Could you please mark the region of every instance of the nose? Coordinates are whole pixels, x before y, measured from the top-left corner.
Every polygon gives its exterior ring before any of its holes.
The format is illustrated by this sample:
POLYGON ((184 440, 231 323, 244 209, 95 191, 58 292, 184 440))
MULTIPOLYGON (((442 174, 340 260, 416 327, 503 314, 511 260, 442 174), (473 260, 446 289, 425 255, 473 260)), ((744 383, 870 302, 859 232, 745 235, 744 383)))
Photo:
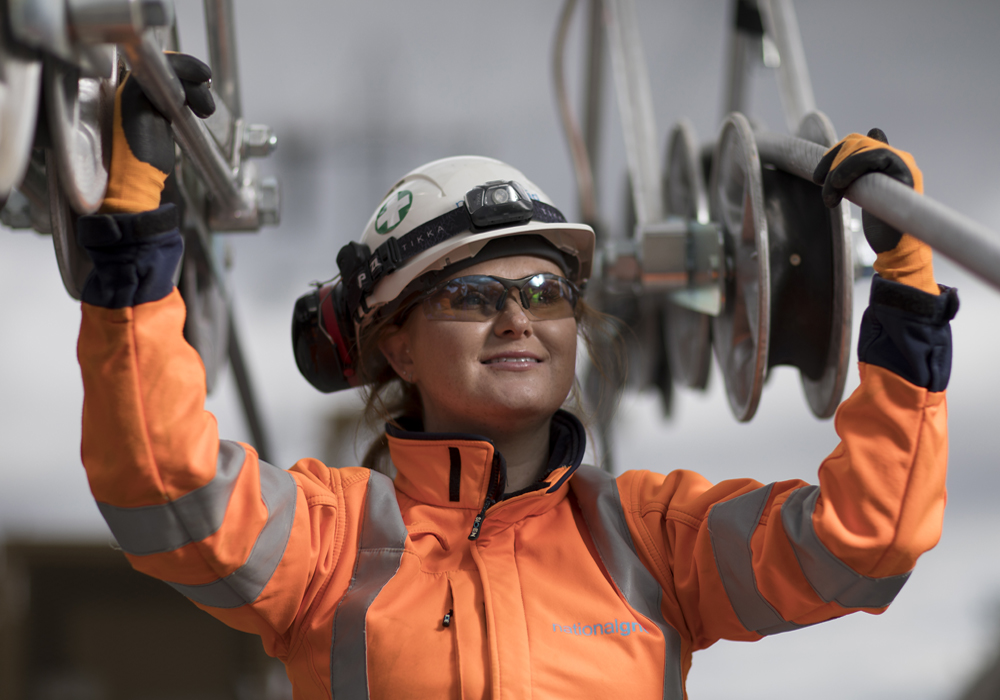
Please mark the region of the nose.
POLYGON ((494 323, 494 331, 496 335, 511 338, 529 337, 532 333, 531 319, 526 314, 524 309, 518 301, 519 297, 515 289, 507 297, 503 306, 494 323))

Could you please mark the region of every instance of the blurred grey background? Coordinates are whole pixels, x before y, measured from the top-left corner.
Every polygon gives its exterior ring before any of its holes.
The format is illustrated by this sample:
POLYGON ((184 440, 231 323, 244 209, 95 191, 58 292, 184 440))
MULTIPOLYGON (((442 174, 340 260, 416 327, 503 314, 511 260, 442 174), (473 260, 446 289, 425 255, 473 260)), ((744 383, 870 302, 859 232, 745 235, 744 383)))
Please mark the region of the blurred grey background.
MULTIPOLYGON (((278 152, 260 166, 280 178, 283 189, 283 225, 258 233, 227 236, 234 262, 230 278, 241 333, 278 465, 288 466, 301 457, 318 456, 346 465, 364 445, 349 425, 359 403, 353 395, 320 396, 296 372, 290 344, 290 309, 309 281, 332 278, 339 246, 357 236, 383 195, 404 172, 434 158, 467 153, 494 156, 524 170, 570 217, 576 213, 575 187, 567 149, 556 115, 551 76, 552 39, 561 2, 543 2, 344 2, 239 0, 236 9, 244 113, 250 121, 270 124, 279 136, 278 152)), ((1000 295, 939 257, 936 278, 961 290, 962 310, 954 323, 955 361, 949 393, 951 443, 948 510, 942 544, 925 556, 895 604, 882 616, 859 615, 752 644, 721 643, 696 655, 687 687, 692 698, 903 698, 956 699, 997 652, 1000 633, 1000 429, 995 397, 1000 388, 1000 295)), ((934 2, 930 0, 795 2, 816 98, 841 135, 879 126, 894 144, 913 153, 924 172, 927 194, 1000 232, 1000 4, 993 0, 934 2)), ((81 385, 74 353, 80 310, 62 288, 48 237, 2 230, 0 239, 0 539, 103 542, 109 535, 90 497, 79 457, 81 385)), ((837 442, 833 421, 817 421, 808 411, 794 370, 773 371, 754 421, 738 425, 729 413, 716 367, 707 393, 677 396, 674 419, 663 421, 656 396, 627 395, 623 403, 616 456, 622 468, 694 469, 714 481, 734 477, 815 479, 816 467, 837 442)), ((637 1, 661 141, 674 121, 687 116, 704 142, 713 141, 719 128, 729 2, 637 1)), ((603 215, 615 227, 624 222, 624 154, 609 72, 599 186, 603 215)), ((249 439, 228 371, 208 401, 225 438, 249 439)), ((784 129, 774 76, 760 68, 749 111, 776 131, 784 129)), ((182 49, 206 58, 201 2, 177 0, 182 49)), ((579 11, 568 55, 575 104, 580 105, 583 23, 579 11)), ((863 280, 856 285, 854 338, 869 286, 863 280)), ((855 368, 847 392, 858 384, 855 368)))

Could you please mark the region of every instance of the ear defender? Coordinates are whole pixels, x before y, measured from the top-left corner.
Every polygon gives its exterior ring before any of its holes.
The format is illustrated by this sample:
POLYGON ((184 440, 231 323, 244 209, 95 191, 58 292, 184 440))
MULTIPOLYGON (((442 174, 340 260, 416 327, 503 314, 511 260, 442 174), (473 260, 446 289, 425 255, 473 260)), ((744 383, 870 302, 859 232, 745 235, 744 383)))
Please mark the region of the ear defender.
POLYGON ((295 358, 299 371, 315 388, 324 393, 331 393, 360 385, 351 351, 353 324, 348 315, 344 304, 343 285, 331 284, 304 295, 297 300, 293 311, 292 339, 295 358))

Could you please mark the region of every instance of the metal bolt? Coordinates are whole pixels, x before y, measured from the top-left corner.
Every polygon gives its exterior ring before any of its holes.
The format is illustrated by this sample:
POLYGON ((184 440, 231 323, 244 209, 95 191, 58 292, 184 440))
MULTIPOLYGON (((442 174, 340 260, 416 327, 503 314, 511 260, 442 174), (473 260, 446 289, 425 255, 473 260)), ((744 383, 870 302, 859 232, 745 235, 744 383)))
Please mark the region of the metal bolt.
POLYGON ((269 155, 276 149, 277 143, 277 138, 273 131, 269 126, 260 124, 247 124, 244 129, 242 145, 242 154, 244 158, 265 157, 269 155))
POLYGON ((796 253, 792 253, 789 259, 791 266, 798 266, 801 264, 802 260, 800 255, 796 253))

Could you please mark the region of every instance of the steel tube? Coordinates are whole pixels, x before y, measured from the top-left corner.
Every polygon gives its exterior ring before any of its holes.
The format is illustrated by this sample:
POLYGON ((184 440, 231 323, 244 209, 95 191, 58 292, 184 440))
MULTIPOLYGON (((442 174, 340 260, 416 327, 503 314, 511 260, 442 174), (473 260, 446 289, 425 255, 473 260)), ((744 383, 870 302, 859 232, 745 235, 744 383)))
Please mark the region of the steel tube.
POLYGON ((162 51, 150 34, 146 33, 140 39, 122 44, 134 75, 153 104, 170 120, 175 138, 180 146, 191 160, 199 175, 206 185, 216 205, 237 214, 251 209, 244 200, 232 169, 210 135, 206 126, 185 104, 185 96, 179 80, 170 68, 162 51))
POLYGON ((804 49, 795 13, 790 0, 761 0, 759 6, 765 26, 777 46, 781 61, 778 71, 779 92, 789 131, 795 132, 805 115, 816 110, 815 100, 806 62, 804 49))
POLYGON ((637 223, 640 227, 644 224, 663 220, 662 188, 650 81, 644 58, 637 17, 632 0, 606 0, 609 45, 622 124, 629 173, 637 223))
MULTIPOLYGON (((899 229, 923 241, 1000 291, 1000 236, 984 226, 938 202, 915 192, 905 185, 882 173, 870 173, 857 180, 844 194, 847 199, 899 229)), ((813 172, 826 150, 821 146, 799 138, 767 132, 755 133, 760 158, 781 169, 811 181, 813 172)))
POLYGON ((745 45, 749 39, 734 26, 731 29, 728 44, 728 59, 723 101, 723 118, 731 112, 746 112, 746 96, 749 79, 749 70, 751 65, 748 59, 749 48, 745 45))
POLYGON ((206 23, 209 57, 213 75, 213 86, 228 108, 233 119, 238 121, 242 116, 242 110, 236 50, 235 25, 232 0, 204 0, 204 11, 206 23))

